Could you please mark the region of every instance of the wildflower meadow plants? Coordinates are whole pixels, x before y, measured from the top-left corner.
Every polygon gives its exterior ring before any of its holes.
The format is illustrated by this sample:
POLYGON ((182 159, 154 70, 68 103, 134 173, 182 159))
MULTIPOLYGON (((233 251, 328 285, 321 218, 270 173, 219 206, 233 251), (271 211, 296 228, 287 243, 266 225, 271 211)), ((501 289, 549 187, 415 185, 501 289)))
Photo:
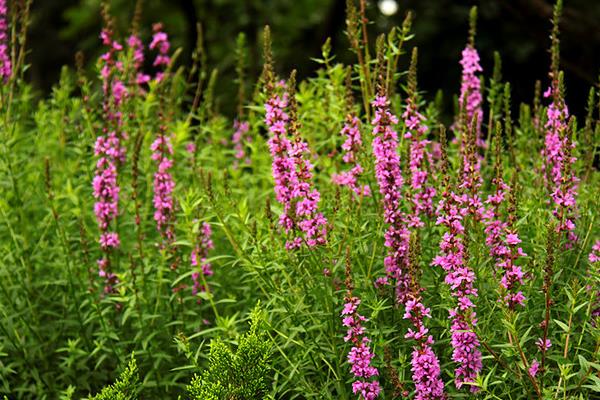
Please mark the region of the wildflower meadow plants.
POLYGON ((396 399, 600 399, 600 293, 600 178, 598 160, 600 96, 591 88, 587 110, 572 110, 559 56, 561 1, 556 3, 551 28, 549 74, 542 70, 531 104, 512 104, 510 84, 502 80, 500 55, 491 66, 477 50, 476 8, 465 23, 466 46, 452 67, 457 71, 455 115, 418 88, 418 50, 410 47, 412 16, 409 12, 402 25, 372 41, 364 1, 347 0, 347 45, 357 58, 351 66, 335 62, 330 41, 324 43, 317 73, 299 81, 295 71, 282 71, 270 44, 286 33, 264 29, 264 67, 261 75, 252 77, 247 67, 244 35, 237 40, 238 105, 230 118, 218 108, 217 70, 209 71, 201 33, 190 66, 182 65, 165 24, 140 25, 144 2, 138 1, 128 30, 120 31, 107 2, 102 6, 103 26, 97 37, 105 49, 89 75, 84 54, 77 54, 76 68, 65 68, 48 98, 39 97, 27 80, 26 38, 31 1, 0 1, 0 248, 0 395, 7 399, 396 399))

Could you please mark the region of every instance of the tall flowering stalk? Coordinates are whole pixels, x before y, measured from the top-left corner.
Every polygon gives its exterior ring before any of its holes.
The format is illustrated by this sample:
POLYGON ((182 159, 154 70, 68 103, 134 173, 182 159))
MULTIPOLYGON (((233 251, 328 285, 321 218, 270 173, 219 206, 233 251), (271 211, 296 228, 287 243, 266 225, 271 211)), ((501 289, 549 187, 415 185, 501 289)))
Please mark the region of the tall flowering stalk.
POLYGON ((276 199, 283 205, 284 209, 279 221, 286 233, 292 236, 286 243, 286 248, 291 249, 300 248, 304 242, 308 247, 324 244, 326 240, 326 227, 327 221, 322 213, 318 213, 318 203, 320 199, 320 194, 318 190, 312 187, 312 164, 307 160, 308 146, 299 135, 295 95, 295 71, 293 71, 288 85, 289 93, 281 96, 275 92, 274 79, 270 49, 270 37, 269 30, 265 28, 265 69, 264 76, 266 80, 267 100, 265 104, 265 122, 271 134, 268 143, 272 158, 272 171, 275 184, 276 199), (285 113, 289 105, 290 115, 285 113))
POLYGON ((145 58, 143 48, 143 42, 136 33, 132 33, 127 40, 127 46, 131 49, 133 58, 132 58, 134 77, 135 75, 135 82, 138 86, 142 86, 148 83, 151 79, 149 75, 142 72, 142 70, 145 58))
POLYGON ((505 183, 502 176, 501 153, 502 149, 501 140, 501 124, 497 121, 495 140, 495 152, 496 156, 495 167, 495 176, 492 181, 494 192, 487 198, 486 203, 489 207, 483 215, 483 222, 485 226, 486 244, 489 248, 490 256, 494 258, 497 270, 503 271, 501 282, 503 296, 502 301, 509 309, 515 309, 517 305, 524 306, 525 297, 519 288, 523 283, 524 273, 516 263, 518 258, 526 255, 518 245, 521 241, 514 227, 516 209, 514 183, 512 188, 505 183), (509 196, 508 222, 503 220, 501 214, 501 206, 509 196))
MULTIPOLYGON (((481 353, 479 349, 480 343, 474 329, 477 322, 474 303, 472 299, 477 296, 477 290, 474 286, 475 274, 468 265, 465 243, 465 230, 462 219, 468 214, 468 209, 464 207, 465 198, 452 192, 449 184, 447 156, 445 150, 445 133, 442 132, 442 166, 445 183, 445 188, 437 210, 437 224, 444 226, 446 230, 440 244, 440 254, 433 260, 432 265, 441 267, 446 273, 445 282, 451 290, 451 295, 457 300, 457 306, 448 311, 452 321, 451 330, 452 360, 458 364, 455 370, 455 381, 457 388, 461 388, 465 382, 470 383, 474 382, 482 368, 481 353)), ((477 387, 471 385, 471 391, 478 391, 477 387)))
POLYGON ((384 220, 388 226, 385 236, 385 247, 387 247, 387 253, 384 263, 386 270, 386 277, 378 279, 377 284, 395 283, 397 300, 401 305, 406 301, 409 290, 410 279, 406 271, 410 234, 405 222, 405 217, 400 209, 401 193, 404 181, 401 173, 400 160, 398 153, 398 134, 391 126, 398 123, 398 119, 390 112, 389 103, 385 91, 381 84, 379 94, 372 103, 374 110, 374 118, 372 122, 374 138, 372 142, 373 152, 375 159, 375 172, 383 204, 384 214, 384 220))
POLYGON ((526 299, 520 288, 524 283, 525 274, 517 262, 518 259, 527 255, 519 245, 522 242, 515 227, 516 217, 516 183, 515 181, 509 189, 509 215, 505 238, 504 237, 505 246, 507 250, 503 260, 499 260, 497 265, 503 269, 504 273, 500 283, 505 293, 503 300, 507 307, 514 309, 518 306, 523 307, 526 299))
POLYGON ((415 384, 416 393, 415 400, 424 400, 445 399, 444 384, 440 376, 441 372, 439 360, 432 348, 434 341, 433 336, 428 334, 429 330, 425 326, 425 317, 431 318, 430 309, 424 306, 422 302, 421 292, 423 291, 419 284, 419 277, 418 254, 420 250, 418 243, 417 235, 413 235, 410 250, 410 260, 411 292, 408 299, 405 304, 405 313, 403 318, 411 321, 413 328, 409 328, 405 338, 412 339, 416 342, 411 355, 411 363, 412 379, 415 384))
POLYGON ((406 108, 402 116, 406 127, 405 139, 410 139, 409 160, 410 184, 409 194, 412 202, 412 213, 409 218, 409 225, 419 227, 423 225, 420 216, 422 213, 433 214, 433 206, 432 201, 436 192, 434 188, 428 184, 428 173, 426 165, 426 160, 430 160, 431 156, 427 149, 430 141, 425 138, 429 128, 424 124, 425 117, 418 111, 417 90, 417 78, 416 74, 417 62, 417 48, 414 48, 412 53, 411 64, 409 71, 408 94, 406 108))
POLYGON ((559 71, 559 31, 558 24, 562 8, 562 2, 558 1, 554 11, 552 38, 552 57, 550 77, 551 85, 545 93, 543 97, 552 97, 552 101, 547 110, 547 121, 544 127, 546 131, 544 145, 542 152, 544 159, 543 171, 544 171, 553 208, 553 214, 558 220, 557 231, 566 233, 567 245, 571 246, 577 239, 575 232, 576 206, 576 198, 579 179, 575 175, 573 165, 577 159, 571 155, 576 144, 572 141, 572 133, 567 124, 569 113, 564 97, 563 73, 559 71))
POLYGON ((462 204, 468 214, 472 216, 475 221, 480 221, 483 217, 485 210, 480 190, 482 183, 482 178, 480 173, 481 161, 477 153, 475 144, 476 140, 476 131, 478 123, 477 117, 471 121, 471 125, 467 125, 463 119, 464 133, 461 137, 461 181, 458 187, 462 194, 462 204))
MULTIPOLYGON (((557 227, 559 232, 565 232, 568 242, 576 242, 577 238, 575 233, 576 199, 579 179, 575 176, 573 168, 576 158, 572 156, 572 150, 575 146, 571 139, 571 133, 566 121, 568 110, 561 95, 556 95, 547 112, 548 119, 545 126, 546 130, 545 145, 543 152, 546 165, 544 169, 549 173, 548 183, 551 200, 554 206, 552 213, 560 222, 557 227)), ((555 89, 550 89, 550 93, 554 93, 555 89)))
POLYGON ((291 214, 292 208, 291 204, 292 198, 291 187, 297 179, 293 161, 288 154, 291 148, 291 143, 288 137, 287 128, 289 117, 286 111, 288 104, 288 98, 287 93, 279 94, 275 91, 274 76, 272 69, 272 60, 270 44, 270 30, 266 26, 265 31, 265 69, 263 73, 267 98, 265 105, 265 122, 270 134, 268 144, 272 159, 272 173, 275 184, 274 189, 277 201, 284 206, 284 211, 279 220, 280 224, 287 232, 292 229, 293 221, 291 214))
POLYGON ((291 189, 294 207, 294 224, 304 233, 303 237, 298 236, 287 244, 287 248, 299 248, 304 241, 310 247, 326 244, 327 226, 327 220, 318 210, 318 204, 320 200, 320 192, 313 186, 313 166, 309 160, 310 151, 307 143, 301 138, 299 130, 300 126, 297 113, 297 104, 295 94, 295 69, 291 75, 289 85, 289 105, 290 115, 289 132, 293 139, 289 154, 294 164, 297 179, 291 189))
POLYGON ((280 223, 288 232, 292 227, 291 205, 292 199, 291 186, 297 179, 293 160, 289 157, 288 153, 291 148, 291 144, 287 134, 287 124, 289 120, 289 116, 286 111, 288 103, 288 98, 287 93, 280 95, 276 94, 273 87, 269 88, 267 83, 267 92, 272 91, 272 93, 268 94, 269 97, 265 104, 265 122, 271 135, 268 141, 268 144, 272 158, 272 173, 275 183, 275 192, 277 201, 282 204, 284 208, 284 212, 280 217, 280 223))
POLYGON ((141 87, 148 83, 151 79, 149 75, 142 72, 142 70, 145 60, 143 43, 139 36, 139 24, 142 14, 143 0, 137 0, 136 2, 132 25, 132 33, 126 41, 132 56, 132 76, 135 84, 141 87))
POLYGON ((102 85, 104 98, 103 103, 103 108, 105 123, 102 134, 98 136, 95 145, 95 154, 98 158, 95 176, 93 180, 93 193, 96 200, 94 208, 98 225, 101 233, 99 242, 103 253, 102 257, 98 262, 99 274, 104 280, 104 293, 113 293, 117 278, 115 274, 111 272, 110 259, 110 253, 121 245, 118 233, 112 229, 119 213, 118 206, 120 189, 118 183, 118 168, 125 160, 125 148, 121 141, 126 140, 126 134, 122 130, 122 116, 120 107, 127 94, 126 88, 119 76, 123 68, 122 64, 117 61, 117 53, 123 50, 122 44, 112 39, 111 24, 106 10, 104 10, 106 23, 106 27, 102 30, 100 37, 107 50, 100 58, 102 85))
POLYGON ((232 142, 234 146, 234 156, 236 160, 233 168, 237 168, 242 160, 247 165, 251 164, 251 159, 246 153, 244 144, 252 142, 252 137, 249 133, 249 122, 244 120, 245 86, 245 70, 246 56, 245 47, 246 41, 245 37, 242 33, 238 36, 236 49, 237 63, 236 67, 238 88, 238 95, 237 118, 233 123, 234 132, 232 138, 232 142))
POLYGON ((9 80, 12 74, 12 65, 9 48, 8 23, 8 9, 6 0, 0 0, 0 78, 5 83, 9 80))
MULTIPOLYGON (((158 52, 154 60, 153 65, 154 67, 165 68, 169 66, 171 59, 169 55, 170 43, 167 34, 163 31, 163 27, 162 23, 155 23, 153 26, 153 37, 151 42, 149 46, 150 50, 157 50, 158 52)), ((155 74, 155 81, 160 82, 164 77, 164 72, 161 70, 155 74)))
POLYGON ((173 178, 170 172, 174 162, 169 158, 173 156, 173 149, 170 137, 167 135, 165 126, 161 125, 158 136, 151 145, 152 159, 157 163, 157 170, 154 175, 154 179, 153 192, 154 192, 153 203, 155 211, 154 217, 158 231, 165 240, 169 242, 174 240, 173 220, 174 218, 174 207, 173 192, 175 185, 173 178))
POLYGON ((483 116, 480 80, 475 74, 482 71, 478 54, 474 47, 476 29, 477 7, 472 7, 470 15, 470 22, 469 41, 467 46, 463 51, 463 57, 461 61, 463 72, 459 102, 460 109, 459 118, 456 124, 460 132, 461 180, 459 188, 462 192, 462 204, 473 217, 477 221, 481 220, 485 210, 480 194, 480 189, 482 182, 480 173, 481 167, 481 158, 477 151, 477 147, 486 147, 481 137, 481 125, 483 116))
POLYGON ((363 144, 360 129, 360 120, 353 111, 353 99, 351 87, 351 70, 349 69, 346 76, 346 85, 347 113, 344 125, 340 133, 341 137, 345 137, 345 142, 341 145, 344 152, 343 159, 344 163, 353 165, 351 169, 332 176, 332 183, 342 186, 346 186, 359 196, 370 196, 371 193, 369 185, 359 185, 358 180, 364 171, 362 167, 358 162, 358 156, 363 144))
POLYGON ((347 360, 351 366, 351 371, 355 378, 355 380, 352 385, 353 393, 358 394, 360 399, 369 400, 377 398, 381 390, 378 380, 371 380, 379 375, 378 369, 372 365, 372 361, 374 354, 369 346, 370 340, 367 336, 363 323, 367 321, 365 317, 358 313, 358 307, 361 302, 360 298, 352 294, 353 287, 351 275, 349 256, 347 256, 346 275, 346 285, 347 291, 344 299, 345 303, 341 313, 343 326, 347 328, 347 333, 343 341, 350 342, 353 346, 348 354, 347 360))
POLYGON ((469 41, 462 53, 462 58, 460 62, 462 69, 461 88, 459 100, 460 112, 465 114, 467 126, 469 126, 476 120, 475 128, 476 136, 476 146, 483 148, 485 144, 482 137, 481 130, 481 124, 483 120, 481 82, 476 73, 484 71, 480 64, 480 59, 474 44, 476 29, 477 7, 472 7, 470 15, 470 24, 469 41))
POLYGON ((195 297, 200 292, 206 291, 205 282, 205 278, 213 275, 212 265, 207 260, 209 251, 215 247, 211 238, 212 234, 211 226, 205 222, 201 224, 200 231, 198 235, 196 244, 191 254, 191 263, 194 270, 192 274, 193 287, 192 288, 192 293, 195 297), (204 279, 200 277, 204 275, 204 279))
MULTIPOLYGON (((161 96, 159 107, 159 132, 155 140, 151 145, 152 159, 157 163, 157 169, 154 175, 153 197, 154 213, 154 218, 157 225, 157 229, 166 243, 172 243, 175 238, 173 223, 174 221, 174 208, 173 191, 175 187, 175 183, 170 172, 173 166, 173 151, 171 135, 167 134, 167 128, 163 114, 164 103, 161 96)), ((162 31, 162 24, 158 23, 153 25, 154 36, 149 49, 158 49, 158 53, 155 58, 154 65, 160 67, 166 68, 170 62, 170 58, 168 53, 170 46, 167 34, 162 31)), ((156 81, 161 82, 165 77, 163 69, 156 73, 156 81)))
POLYGON ((240 162, 243 160, 245 164, 250 164, 250 158, 246 154, 244 148, 244 144, 251 141, 252 137, 248 134, 249 132, 249 125, 248 121, 241 121, 236 119, 234 122, 234 133, 232 137, 232 141, 234 145, 234 156, 236 159, 234 167, 238 167, 240 162))

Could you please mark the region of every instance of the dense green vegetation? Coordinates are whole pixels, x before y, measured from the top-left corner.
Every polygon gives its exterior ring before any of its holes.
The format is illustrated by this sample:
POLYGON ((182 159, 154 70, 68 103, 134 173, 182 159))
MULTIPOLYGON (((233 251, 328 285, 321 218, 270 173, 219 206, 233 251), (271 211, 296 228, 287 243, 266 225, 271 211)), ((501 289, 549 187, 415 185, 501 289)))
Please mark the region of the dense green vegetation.
POLYGON ((591 87, 585 110, 568 110, 559 58, 560 1, 554 10, 548 71, 531 104, 514 104, 497 54, 492 72, 478 70, 476 8, 465 19, 463 63, 443 66, 463 73, 453 107, 445 107, 441 95, 429 102, 420 90, 418 51, 413 46, 412 15, 407 15, 402 24, 371 41, 359 2, 348 1, 344 41, 352 53, 352 64, 337 62, 329 40, 322 44, 316 73, 298 80, 295 71, 279 77, 278 50, 289 39, 262 28, 263 61, 253 77, 246 35, 239 35, 231 57, 235 72, 235 121, 219 109, 219 75, 202 60, 209 45, 200 40, 188 63, 170 42, 166 25, 145 26, 138 17, 124 34, 111 15, 123 16, 103 5, 103 54, 90 75, 80 57, 75 68, 65 67, 48 97, 40 98, 27 78, 26 35, 28 2, 9 2, 9 14, 0 12, 0 39, 11 65, 0 59, 0 127, 0 394, 9 399, 331 399, 370 398, 591 399, 600 392, 598 305, 600 253, 598 138, 600 134, 600 95, 591 87), (442 115, 452 115, 452 123, 444 125, 442 115), (143 40, 140 48, 130 35, 143 40))

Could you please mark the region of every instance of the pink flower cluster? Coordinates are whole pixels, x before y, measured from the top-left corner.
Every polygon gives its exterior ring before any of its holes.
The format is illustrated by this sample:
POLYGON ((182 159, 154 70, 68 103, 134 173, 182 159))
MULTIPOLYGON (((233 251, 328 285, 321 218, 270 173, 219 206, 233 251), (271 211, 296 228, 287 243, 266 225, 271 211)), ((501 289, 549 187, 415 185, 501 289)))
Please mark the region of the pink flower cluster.
POLYGON ((544 94, 545 97, 553 96, 553 100, 547 110, 547 121, 545 125, 546 132, 545 141, 545 146, 542 152, 545 162, 543 169, 547 175, 551 199, 554 204, 553 214, 558 218, 559 223, 556 229, 560 232, 566 232, 567 240, 572 243, 578 239, 575 233, 576 203, 577 189, 579 180, 575 175, 572 168, 576 158, 571 155, 571 151, 576 145, 568 140, 567 123, 569 112, 559 89, 550 87, 544 94))
POLYGON ((107 51, 100 56, 101 69, 100 73, 103 84, 103 92, 105 97, 104 102, 104 111, 109 122, 114 122, 120 129, 121 115, 118 109, 124 99, 128 94, 126 86, 120 79, 117 73, 122 73, 124 69, 122 61, 117 61, 117 54, 123 50, 123 46, 117 41, 112 39, 112 32, 107 29, 103 29, 100 35, 103 45, 107 47, 107 51))
POLYGON ((410 233, 406 226, 404 216, 400 209, 401 192, 403 184, 400 166, 400 158, 398 154, 398 136, 396 131, 390 126, 398 123, 398 119, 389 111, 389 102, 386 96, 377 96, 372 103, 376 115, 372 121, 374 138, 372 144, 375 161, 375 172, 383 202, 384 214, 384 221, 389 225, 385 235, 385 245, 388 250, 384 263, 386 270, 386 277, 377 279, 377 284, 387 284, 391 280, 395 281, 397 301, 401 304, 405 303, 409 290, 410 278, 406 271, 408 253, 410 238, 410 233))
POLYGON ((341 135, 346 137, 346 141, 342 144, 342 148, 345 152, 343 156, 343 161, 348 164, 355 164, 351 169, 332 176, 333 183, 342 186, 346 186, 359 196, 371 196, 370 186, 366 185, 358 185, 358 178, 363 174, 363 169, 357 161, 358 153, 363 145, 360 130, 360 119, 351 113, 346 116, 346 121, 340 133, 341 135))
MULTIPOLYGON (((457 299, 457 307, 448 311, 452 320, 451 331, 451 344, 453 348, 452 359, 459 364, 455 371, 455 382, 458 389, 466 382, 474 382, 482 368, 481 353, 479 349, 480 344, 474 328, 477 322, 475 311, 475 305, 470 298, 477 296, 477 290, 474 286, 475 274, 466 263, 463 239, 466 232, 461 220, 468 213, 468 209, 462 206, 465 199, 453 193, 445 191, 439 205, 437 224, 444 225, 447 229, 440 244, 441 254, 435 257, 432 265, 441 266, 446 273, 445 282, 450 288, 452 296, 457 299)), ((476 387, 472 386, 471 391, 477 391, 476 387)))
POLYGON ((8 10, 6 0, 0 0, 0 78, 5 83, 9 80, 12 74, 12 65, 11 61, 9 48, 8 25, 8 10))
POLYGON ((161 131, 156 139, 151 145, 152 155, 152 159, 157 162, 157 170, 154 175, 154 182, 153 193, 154 191, 153 203, 155 211, 154 216, 157 225, 157 229, 163 238, 169 241, 174 240, 174 232, 172 223, 174 218, 174 203, 172 193, 175 187, 174 181, 169 171, 173 165, 173 161, 168 157, 173 155, 173 149, 170 138, 164 134, 163 127, 161 127, 161 131))
POLYGON ((460 62, 462 69, 462 76, 459 103, 460 108, 466 106, 466 108, 467 120, 467 125, 470 126, 474 118, 477 118, 476 135, 476 145, 482 148, 486 146, 481 136, 481 125, 483 118, 482 104, 481 83, 479 78, 475 73, 484 71, 480 65, 480 59, 477 50, 469 44, 462 52, 462 58, 460 62))
POLYGON ((272 158, 272 172, 275 183, 275 192, 277 200, 285 206, 285 212, 281 219, 288 218, 292 218, 285 215, 290 210, 292 197, 290 188, 293 180, 295 171, 293 161, 289 158, 288 153, 291 147, 291 143, 287 136, 287 125, 289 117, 285 110, 288 104, 287 93, 282 96, 274 95, 269 98, 265 104, 266 115, 265 116, 265 122, 271 134, 268 144, 272 158))
MULTIPOLYGON (((154 218, 157 224, 157 229, 165 241, 172 242, 174 239, 174 231, 173 227, 174 215, 174 208, 173 191, 175 187, 175 183, 169 170, 173 167, 173 161, 169 157, 173 155, 173 149, 170 135, 165 135, 166 126, 161 122, 158 136, 151 145, 152 159, 157 162, 157 170, 154 175, 154 185, 153 190, 154 194, 153 201, 155 211, 154 218)), ((165 68, 170 64, 170 58, 168 54, 170 47, 167 34, 162 31, 162 23, 157 23, 153 25, 154 36, 149 46, 151 50, 158 49, 158 54, 154 62, 154 66, 165 68)), ((156 81, 159 82, 164 78, 164 73, 161 69, 156 75, 156 81)))
POLYGON ((127 89, 117 75, 123 71, 122 63, 116 60, 116 54, 124 48, 117 41, 113 41, 109 30, 103 30, 100 36, 104 45, 108 47, 108 51, 100 57, 103 92, 104 96, 103 109, 105 116, 105 125, 102 135, 98 136, 95 145, 95 154, 98 158, 95 176, 93 180, 93 193, 96 200, 94 207, 96 217, 101 233, 99 242, 105 255, 98 261, 99 269, 99 274, 105 281, 104 292, 111 293, 114 289, 114 285, 117 281, 116 275, 109 271, 110 267, 108 255, 112 249, 118 248, 120 244, 119 234, 111 230, 111 224, 118 216, 118 206, 120 189, 118 185, 118 166, 125 161, 125 148, 121 142, 126 139, 126 134, 122 132, 122 116, 120 107, 127 94, 127 89))
POLYGON ((207 260, 209 250, 213 249, 214 245, 211 238, 212 234, 211 226, 207 223, 202 223, 200 233, 197 240, 197 243, 191 254, 191 263, 195 270, 192 274, 193 287, 192 288, 192 294, 195 296, 198 292, 206 290, 200 279, 201 272, 205 276, 212 276, 213 272, 211 264, 207 260))
POLYGON ((129 47, 133 52, 133 65, 135 72, 135 80, 137 85, 141 86, 148 83, 151 79, 149 75, 142 72, 141 70, 144 63, 144 59, 143 44, 140 38, 137 35, 133 34, 128 38, 127 43, 129 47))
POLYGON ((489 248, 490 254, 495 260, 495 266, 504 271, 501 281, 501 285, 506 291, 503 300, 504 304, 511 309, 514 309, 517 305, 524 306, 525 298, 522 291, 518 290, 519 286, 524 284, 523 280, 524 274, 520 266, 516 265, 516 260, 520 257, 526 256, 521 247, 517 246, 521 241, 515 231, 510 229, 507 223, 501 220, 499 214, 499 206, 504 201, 508 187, 501 178, 494 178, 493 182, 496 186, 496 190, 494 194, 490 195, 486 201, 490 206, 484 214, 483 221, 485 226, 486 240, 486 244, 489 248))
POLYGON ((505 241, 507 250, 504 256, 504 260, 499 261, 498 266, 504 268, 504 274, 501 280, 501 285, 507 292, 504 298, 504 302, 509 308, 514 309, 517 305, 524 306, 525 297, 522 292, 518 289, 520 285, 523 285, 523 280, 524 274, 520 266, 516 265, 515 262, 519 257, 523 257, 527 255, 518 245, 521 241, 515 231, 507 230, 505 241))
POLYGON ((419 298, 412 298, 406 301, 404 319, 409 319, 416 330, 410 328, 404 338, 413 339, 419 344, 413 347, 411 362, 412 379, 415 384, 416 392, 415 400, 424 400, 445 399, 444 384, 440 376, 441 372, 438 358, 431 347, 434 342, 433 337, 428 334, 429 330, 425 326, 423 322, 424 317, 431 318, 430 309, 425 307, 421 302, 419 298))
MULTIPOLYGON (((162 23, 157 23, 153 25, 153 32, 154 32, 152 40, 149 47, 152 50, 158 49, 158 53, 153 63, 154 67, 161 67, 165 68, 169 65, 171 60, 169 55, 170 43, 168 39, 168 35, 162 31, 163 27, 162 23)), ((164 72, 161 71, 156 74, 156 81, 159 82, 164 78, 164 72)))
MULTIPOLYGON (((318 213, 318 203, 320 199, 320 194, 318 190, 311 185, 313 176, 312 171, 313 167, 308 158, 310 153, 306 142, 302 141, 298 134, 292 144, 289 154, 294 163, 297 177, 297 183, 292 191, 295 201, 295 213, 298 225, 301 231, 305 233, 307 243, 309 247, 326 244, 326 229, 327 221, 322 213, 318 213)), ((298 237, 288 244, 288 248, 299 248, 302 244, 302 239, 298 237)))
POLYGON ((265 121, 271 135, 268 143, 272 157, 272 171, 275 183, 275 191, 277 200, 283 205, 284 211, 279 220, 280 224, 288 234, 294 232, 295 236, 286 243, 286 249, 295 249, 301 247, 304 242, 310 247, 326 243, 326 227, 327 221, 323 215, 317 211, 321 193, 312 187, 312 164, 307 160, 308 148, 307 144, 300 139, 299 134, 295 137, 293 142, 288 138, 287 129, 289 117, 285 110, 288 105, 288 94, 281 96, 274 94, 265 103, 265 121))
POLYGON ((552 344, 551 340, 547 338, 546 339, 540 338, 538 338, 535 343, 536 345, 540 350, 540 351, 545 352, 551 348, 552 344))
POLYGON ((428 173, 425 164, 426 157, 431 165, 431 156, 427 151, 427 147, 430 141, 424 138, 428 130, 427 126, 423 122, 426 118, 418 111, 418 107, 412 97, 409 97, 406 108, 402 116, 406 127, 405 138, 410 140, 410 151, 409 160, 410 182, 411 198, 413 205, 413 212, 410 217, 409 225, 419 227, 423 226, 420 216, 422 213, 433 214, 433 206, 432 202, 436 192, 433 187, 427 185, 428 173))
POLYGON ((348 355, 348 361, 351 366, 351 372, 357 378, 352 385, 354 394, 359 394, 362 399, 369 400, 377 398, 381 390, 378 380, 369 380, 379 375, 378 369, 370 365, 374 355, 369 345, 370 340, 365 334, 365 329, 362 324, 367 319, 356 311, 361 301, 358 297, 354 297, 349 292, 345 299, 346 302, 341 313, 343 320, 343 326, 348 328, 344 341, 351 342, 353 346, 348 355))
POLYGON ((240 160, 245 159, 245 164, 250 164, 251 161, 249 157, 247 157, 244 148, 244 143, 252 141, 252 137, 248 135, 249 129, 249 124, 246 120, 241 122, 238 120, 234 120, 234 133, 232 137, 232 141, 234 145, 234 156, 236 159, 234 167, 237 168, 240 160))
POLYGON ((599 240, 595 242, 589 255, 589 262, 592 263, 596 263, 600 262, 600 240, 599 240))
POLYGON ((540 364, 539 363, 535 358, 532 362, 530 367, 528 371, 531 376, 531 377, 535 377, 539 371, 540 364))

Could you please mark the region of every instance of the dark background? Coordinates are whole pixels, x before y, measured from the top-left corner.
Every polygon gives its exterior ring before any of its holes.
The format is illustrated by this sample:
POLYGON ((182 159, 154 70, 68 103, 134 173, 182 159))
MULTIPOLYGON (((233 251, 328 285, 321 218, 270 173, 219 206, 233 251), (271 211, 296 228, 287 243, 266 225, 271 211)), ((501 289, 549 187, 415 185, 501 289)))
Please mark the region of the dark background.
MULTIPOLYGON (((320 47, 327 37, 331 37, 337 61, 345 63, 355 62, 345 35, 345 0, 145 0, 141 33, 145 42, 150 38, 152 22, 163 21, 175 47, 183 47, 182 62, 188 62, 196 36, 195 26, 198 21, 204 25, 209 68, 219 68, 220 74, 217 90, 222 111, 232 115, 235 109, 234 57, 235 41, 239 31, 247 34, 250 53, 250 73, 255 77, 261 70, 260 34, 265 24, 271 24, 277 68, 285 76, 293 68, 297 68, 301 77, 310 76, 318 66, 311 58, 320 56, 320 47)), ((407 10, 414 11, 413 31, 416 35, 408 46, 419 45, 419 86, 431 99, 437 89, 443 89, 447 101, 459 90, 460 78, 459 57, 467 38, 469 8, 476 3, 479 7, 478 33, 476 42, 487 78, 491 75, 494 49, 502 54, 504 80, 512 82, 514 103, 531 101, 535 79, 542 79, 544 88, 547 83, 549 35, 552 4, 549 0, 397 0, 399 8, 395 15, 386 17, 381 13, 375 0, 368 1, 370 39, 396 25, 400 25, 407 10)), ((34 0, 29 43, 30 79, 44 93, 56 82, 62 65, 72 65, 75 52, 82 49, 91 68, 101 50, 98 35, 101 28, 100 0, 34 0)), ((584 111, 589 86, 598 82, 600 63, 600 0, 566 0, 562 25, 562 67, 566 72, 567 100, 572 111, 581 116, 584 111)), ((128 35, 136 0, 112 0, 112 9, 122 35, 128 35)))

